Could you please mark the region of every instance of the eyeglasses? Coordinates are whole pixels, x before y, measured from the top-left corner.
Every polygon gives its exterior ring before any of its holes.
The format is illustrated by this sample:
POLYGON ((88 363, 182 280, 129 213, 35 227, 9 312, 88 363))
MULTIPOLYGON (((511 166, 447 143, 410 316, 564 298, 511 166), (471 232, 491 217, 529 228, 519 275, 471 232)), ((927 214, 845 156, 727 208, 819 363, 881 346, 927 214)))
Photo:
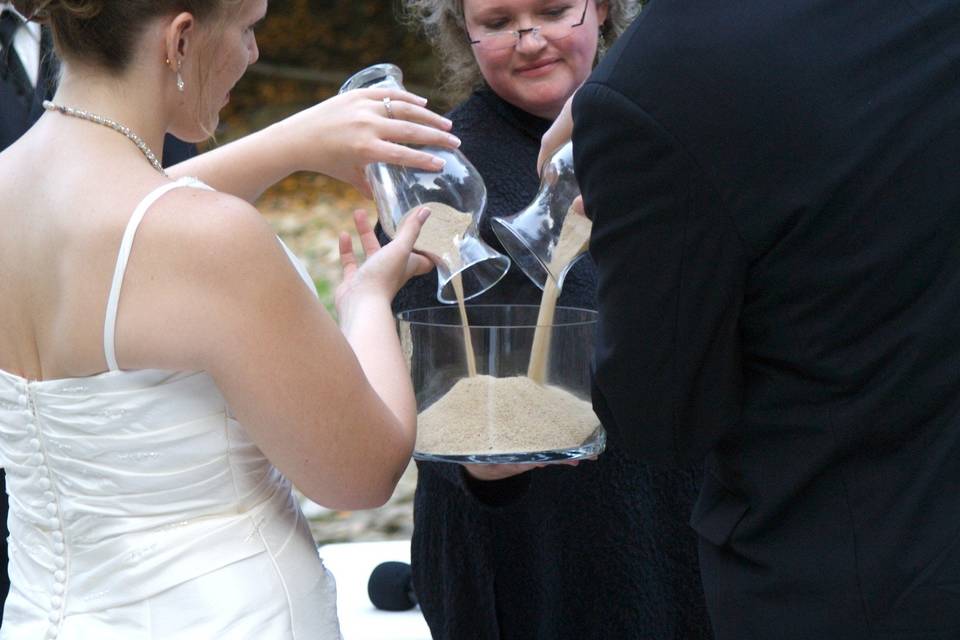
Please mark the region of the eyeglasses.
POLYGON ((569 23, 568 11, 564 9, 554 18, 549 16, 546 23, 522 29, 487 33, 480 36, 475 40, 470 38, 469 31, 467 37, 469 44, 476 46, 479 50, 492 51, 507 49, 515 47, 524 35, 528 34, 537 41, 557 41, 569 36, 574 28, 580 26, 584 23, 589 0, 586 0, 579 21, 573 24, 569 23))

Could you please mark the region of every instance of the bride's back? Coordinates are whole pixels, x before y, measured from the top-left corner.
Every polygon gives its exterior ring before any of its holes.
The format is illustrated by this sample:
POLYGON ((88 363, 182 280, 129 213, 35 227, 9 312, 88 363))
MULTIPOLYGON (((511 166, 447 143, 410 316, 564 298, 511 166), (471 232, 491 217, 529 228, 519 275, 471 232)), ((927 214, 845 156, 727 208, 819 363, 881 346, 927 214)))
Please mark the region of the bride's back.
MULTIPOLYGON (((74 123, 45 120, 0 157, 0 188, 9 195, 0 206, 0 296, 0 438, 0 462, 7 470, 7 487, 14 499, 10 515, 11 575, 17 576, 6 604, 3 630, 22 637, 55 637, 62 631, 71 637, 223 637, 226 629, 240 637, 338 637, 334 584, 319 562, 310 532, 290 493, 290 486, 231 414, 219 389, 207 373, 153 370, 103 371, 105 312, 121 242, 134 210, 147 194, 199 183, 186 178, 173 183, 151 169, 126 168, 131 156, 98 137, 99 130, 71 132, 74 123), (58 152, 51 142, 76 133, 78 143, 58 152)), ((174 208, 163 199, 142 210, 163 216, 174 208)), ((148 237, 146 254, 158 244, 148 237)))
MULTIPOLYGON (((181 240, 197 228, 188 221, 213 217, 224 196, 205 189, 194 179, 169 180, 153 169, 127 140, 109 129, 50 113, 0 157, 0 187, 7 195, 0 208, 0 378, 0 462, 7 470, 7 487, 14 498, 10 516, 12 585, 4 613, 4 631, 23 637, 56 637, 61 630, 72 637, 223 637, 227 630, 239 637, 338 637, 334 583, 319 561, 309 529, 290 492, 290 486, 232 414, 213 377, 202 371, 177 371, 136 367, 121 371, 104 348, 114 331, 105 329, 107 316, 116 321, 115 299, 127 301, 118 327, 137 342, 157 343, 157 326, 172 323, 168 292, 179 290, 178 282, 156 257, 168 255, 178 275, 189 280, 191 271, 171 253, 170 235, 181 240), (166 316, 147 324, 138 310, 146 308, 145 314, 166 316), (117 269, 122 245, 131 262, 117 269)), ((175 301, 188 304, 190 293, 176 293, 175 301)))
POLYGON ((130 157, 107 136, 116 136, 115 131, 88 131, 89 123, 43 119, 19 141, 0 155, 0 193, 5 194, 0 204, 0 261, 0 321, 0 369, 31 379, 47 379, 88 375, 105 370, 102 339, 105 306, 122 233, 138 201, 165 180, 150 167, 125 161, 130 157))

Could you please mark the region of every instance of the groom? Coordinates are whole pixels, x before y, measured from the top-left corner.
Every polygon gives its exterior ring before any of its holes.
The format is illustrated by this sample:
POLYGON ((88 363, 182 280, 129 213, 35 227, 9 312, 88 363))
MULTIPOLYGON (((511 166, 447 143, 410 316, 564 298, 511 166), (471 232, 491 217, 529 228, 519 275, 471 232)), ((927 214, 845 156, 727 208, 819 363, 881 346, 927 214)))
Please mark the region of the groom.
POLYGON ((587 210, 595 219, 590 249, 598 269, 600 319, 593 402, 612 439, 642 459, 666 463, 706 459, 705 480, 690 522, 700 536, 701 570, 717 640, 954 640, 960 637, 960 4, 955 0, 654 0, 608 54, 573 102, 575 163, 587 210))

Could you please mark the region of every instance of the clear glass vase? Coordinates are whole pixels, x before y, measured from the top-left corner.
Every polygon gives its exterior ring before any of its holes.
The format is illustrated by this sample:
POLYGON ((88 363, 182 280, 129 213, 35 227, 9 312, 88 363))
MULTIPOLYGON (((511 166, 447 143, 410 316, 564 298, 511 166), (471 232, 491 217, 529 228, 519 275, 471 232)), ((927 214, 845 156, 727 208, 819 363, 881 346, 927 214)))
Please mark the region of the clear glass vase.
POLYGON ((605 433, 592 409, 590 375, 596 311, 558 306, 551 325, 539 328, 549 335, 542 343, 548 346, 544 380, 538 382, 527 375, 536 338, 539 309, 536 305, 474 305, 467 308, 470 335, 468 342, 456 307, 433 307, 406 311, 398 315, 399 331, 415 388, 418 410, 418 435, 414 457, 421 460, 480 463, 543 463, 577 459, 599 454, 605 447, 605 433), (474 357, 476 375, 470 376, 467 360, 474 357), (472 353, 467 353, 467 344, 472 344, 472 353))
MULTIPOLYGON (((557 150, 546 163, 541 173, 541 182, 536 196, 530 205, 512 216, 491 216, 491 225, 494 232, 511 258, 540 289, 544 289, 548 277, 556 281, 558 290, 562 288, 563 281, 570 269, 586 252, 586 244, 567 248, 561 240, 561 233, 573 202, 581 194, 574 173, 572 142, 568 142, 557 150)), ((589 225, 589 221, 582 218, 577 221, 584 225, 589 225)))
MULTIPOLYGON (((419 147, 445 161, 444 167, 438 171, 430 171, 383 163, 367 165, 365 172, 376 202, 380 224, 387 236, 393 238, 403 217, 423 206, 434 205, 434 216, 439 218, 438 204, 470 218, 467 228, 450 239, 451 250, 427 254, 438 267, 438 301, 446 303, 456 302, 454 277, 461 276, 464 300, 476 297, 497 283, 509 269, 510 259, 482 241, 478 232, 478 223, 486 204, 486 188, 479 173, 460 151, 436 147, 419 147)), ((373 87, 403 89, 401 69, 391 64, 378 64, 359 71, 348 79, 340 89, 340 93, 356 89, 373 87)))

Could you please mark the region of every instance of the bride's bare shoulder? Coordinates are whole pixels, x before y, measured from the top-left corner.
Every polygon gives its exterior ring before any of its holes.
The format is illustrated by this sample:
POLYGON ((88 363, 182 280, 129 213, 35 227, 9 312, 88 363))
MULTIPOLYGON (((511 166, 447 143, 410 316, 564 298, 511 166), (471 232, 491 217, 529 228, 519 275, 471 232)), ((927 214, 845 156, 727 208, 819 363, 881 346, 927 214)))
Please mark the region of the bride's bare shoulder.
POLYGON ((231 195, 194 188, 178 188, 164 194, 149 211, 138 230, 124 284, 127 315, 120 320, 128 333, 120 335, 118 343, 122 366, 133 368, 212 369, 223 355, 236 346, 221 344, 221 334, 228 334, 249 319, 267 300, 269 308, 281 309, 286 298, 302 296, 303 289, 275 234, 253 205, 231 195), (126 340, 124 336, 151 336, 150 340, 126 340), (172 322, 177 331, 168 332, 172 322))
POLYGON ((159 273, 176 274, 176 278, 187 278, 192 273, 201 281, 222 288, 229 282, 236 282, 238 286, 250 286, 249 278, 258 273, 264 276, 269 272, 287 270, 286 258, 274 231, 253 205, 232 195, 199 188, 177 188, 163 195, 145 217, 136 237, 140 247, 134 246, 133 257, 151 265, 150 270, 159 273))
POLYGON ((237 247, 269 241, 271 245, 276 243, 275 235, 263 217, 253 205, 232 195, 197 187, 173 189, 158 200, 143 223, 143 229, 157 240, 176 243, 184 243, 184 248, 203 247, 211 251, 224 246, 237 247))

